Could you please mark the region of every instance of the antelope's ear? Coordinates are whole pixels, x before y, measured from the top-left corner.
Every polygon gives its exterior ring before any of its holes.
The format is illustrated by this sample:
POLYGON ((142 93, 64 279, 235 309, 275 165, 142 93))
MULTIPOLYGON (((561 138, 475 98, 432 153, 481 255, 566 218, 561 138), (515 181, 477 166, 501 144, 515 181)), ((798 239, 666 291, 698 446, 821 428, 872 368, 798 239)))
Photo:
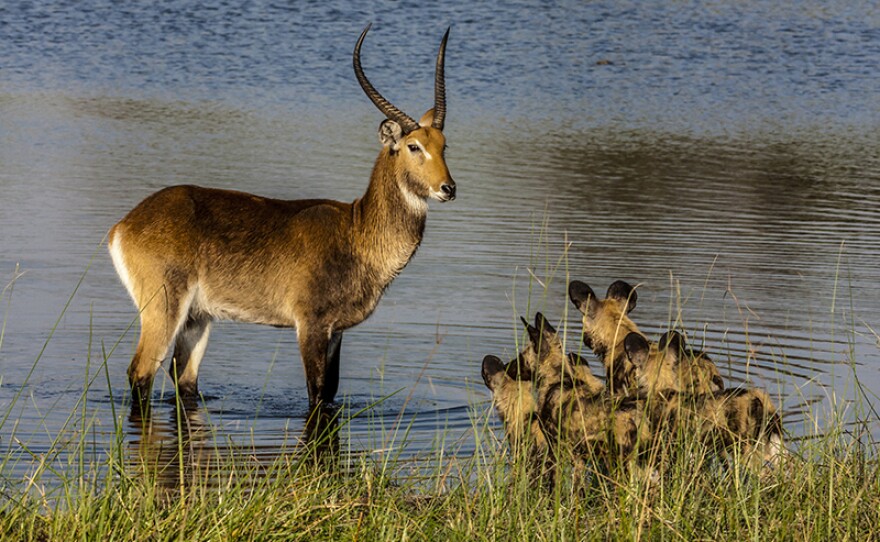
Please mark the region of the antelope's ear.
POLYGON ((423 115, 419 121, 419 125, 424 128, 424 127, 428 127, 433 125, 435 113, 434 115, 434 108, 431 108, 423 115))
POLYGON ((634 364, 639 367, 643 366, 648 356, 650 349, 650 345, 645 337, 640 334, 635 332, 631 332, 626 337, 624 341, 624 349, 629 360, 634 364))
POLYGON ((486 386, 491 390, 493 390, 493 377, 500 372, 504 370, 504 364, 497 356, 491 355, 486 355, 482 363, 482 377, 486 386))
POLYGON ((535 327, 540 330, 543 330, 544 333, 552 336, 557 334, 557 330, 550 324, 541 312, 537 312, 535 316, 535 327))
POLYGON ((594 314, 598 306, 598 301, 594 292, 588 285, 580 281, 575 280, 570 283, 568 290, 570 299, 582 314, 590 316, 594 314))
POLYGON ((399 143, 403 135, 403 131, 400 125, 396 122, 387 118, 380 125, 378 133, 380 141, 384 147, 389 147, 395 151, 399 149, 399 143))
POLYGON ((631 312, 635 307, 637 302, 637 294, 634 288, 627 283, 619 280, 610 285, 606 294, 606 298, 612 298, 627 304, 627 313, 631 312))

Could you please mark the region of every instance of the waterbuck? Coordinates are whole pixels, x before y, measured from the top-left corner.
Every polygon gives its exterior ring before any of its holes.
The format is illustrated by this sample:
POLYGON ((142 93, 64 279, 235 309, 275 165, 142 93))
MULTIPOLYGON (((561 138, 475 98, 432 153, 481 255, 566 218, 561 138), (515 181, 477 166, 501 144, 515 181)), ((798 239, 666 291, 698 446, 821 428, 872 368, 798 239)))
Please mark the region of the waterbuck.
POLYGON ((116 270, 140 312, 141 335, 127 372, 135 402, 148 406, 152 381, 173 341, 172 374, 181 397, 196 397, 199 365, 205 352, 212 320, 222 318, 296 329, 311 406, 332 402, 338 389, 340 350, 343 331, 365 320, 374 310, 385 289, 413 257, 424 235, 428 198, 443 202, 455 199, 456 187, 445 162, 444 120, 446 115, 444 56, 449 30, 443 37, 436 61, 434 106, 417 122, 392 105, 370 84, 361 67, 360 52, 369 24, 358 38, 353 55, 353 67, 361 88, 386 118, 379 126, 379 138, 383 146, 376 160, 365 195, 351 203, 319 199, 280 200, 234 191, 185 185, 166 188, 147 197, 109 231, 109 250, 116 270))

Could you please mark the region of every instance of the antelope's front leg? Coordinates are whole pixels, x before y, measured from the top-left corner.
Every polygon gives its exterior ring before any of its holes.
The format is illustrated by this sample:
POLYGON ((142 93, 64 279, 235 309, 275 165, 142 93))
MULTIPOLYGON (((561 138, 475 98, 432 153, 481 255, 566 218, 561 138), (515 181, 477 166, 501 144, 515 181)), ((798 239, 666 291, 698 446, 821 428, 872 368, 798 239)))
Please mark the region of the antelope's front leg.
POLYGON ((339 370, 339 354, 341 343, 341 332, 332 333, 325 329, 304 329, 299 331, 299 344, 308 388, 309 402, 312 407, 322 404, 332 403, 338 388, 339 370))

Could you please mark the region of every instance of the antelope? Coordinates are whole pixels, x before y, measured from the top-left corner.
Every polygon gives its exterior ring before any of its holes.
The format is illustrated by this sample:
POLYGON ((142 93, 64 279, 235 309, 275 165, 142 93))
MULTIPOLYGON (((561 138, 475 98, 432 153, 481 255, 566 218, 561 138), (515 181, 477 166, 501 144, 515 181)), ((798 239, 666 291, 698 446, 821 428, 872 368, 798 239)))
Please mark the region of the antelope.
POLYGON ((180 398, 198 397, 198 374, 213 319, 228 319, 295 329, 306 377, 310 407, 333 402, 338 388, 342 332, 364 321, 374 310, 385 289, 410 261, 422 241, 429 199, 445 202, 455 199, 456 187, 445 162, 444 122, 446 115, 444 60, 449 28, 442 38, 436 60, 434 106, 417 122, 386 100, 368 80, 361 66, 360 49, 371 25, 365 27, 353 51, 353 69, 361 88, 386 119, 378 127, 381 148, 364 195, 350 203, 321 199, 277 200, 242 192, 185 185, 169 187, 148 196, 109 231, 107 244, 115 269, 140 312, 140 338, 127 372, 134 399, 148 405, 153 379, 173 342, 172 375, 180 398))

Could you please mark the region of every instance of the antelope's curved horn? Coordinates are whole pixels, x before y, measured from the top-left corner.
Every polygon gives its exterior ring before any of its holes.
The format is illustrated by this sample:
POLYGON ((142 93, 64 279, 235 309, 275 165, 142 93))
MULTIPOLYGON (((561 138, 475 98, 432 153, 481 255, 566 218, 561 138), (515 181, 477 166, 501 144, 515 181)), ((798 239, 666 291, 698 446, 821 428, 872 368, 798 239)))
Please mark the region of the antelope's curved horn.
POLYGON ((360 51, 362 43, 367 33, 371 27, 371 23, 366 26, 357 42, 353 55, 353 66, 357 80, 368 97, 386 117, 398 123, 406 134, 419 128, 419 124, 413 119, 395 107, 380 94, 372 85, 367 78, 363 71, 360 60, 360 51))
POLYGON ((435 73, 435 94, 434 117, 432 124, 435 129, 443 130, 446 113, 445 71, 444 67, 445 57, 445 50, 449 33, 451 27, 448 27, 442 39, 439 51, 437 57, 435 73))

